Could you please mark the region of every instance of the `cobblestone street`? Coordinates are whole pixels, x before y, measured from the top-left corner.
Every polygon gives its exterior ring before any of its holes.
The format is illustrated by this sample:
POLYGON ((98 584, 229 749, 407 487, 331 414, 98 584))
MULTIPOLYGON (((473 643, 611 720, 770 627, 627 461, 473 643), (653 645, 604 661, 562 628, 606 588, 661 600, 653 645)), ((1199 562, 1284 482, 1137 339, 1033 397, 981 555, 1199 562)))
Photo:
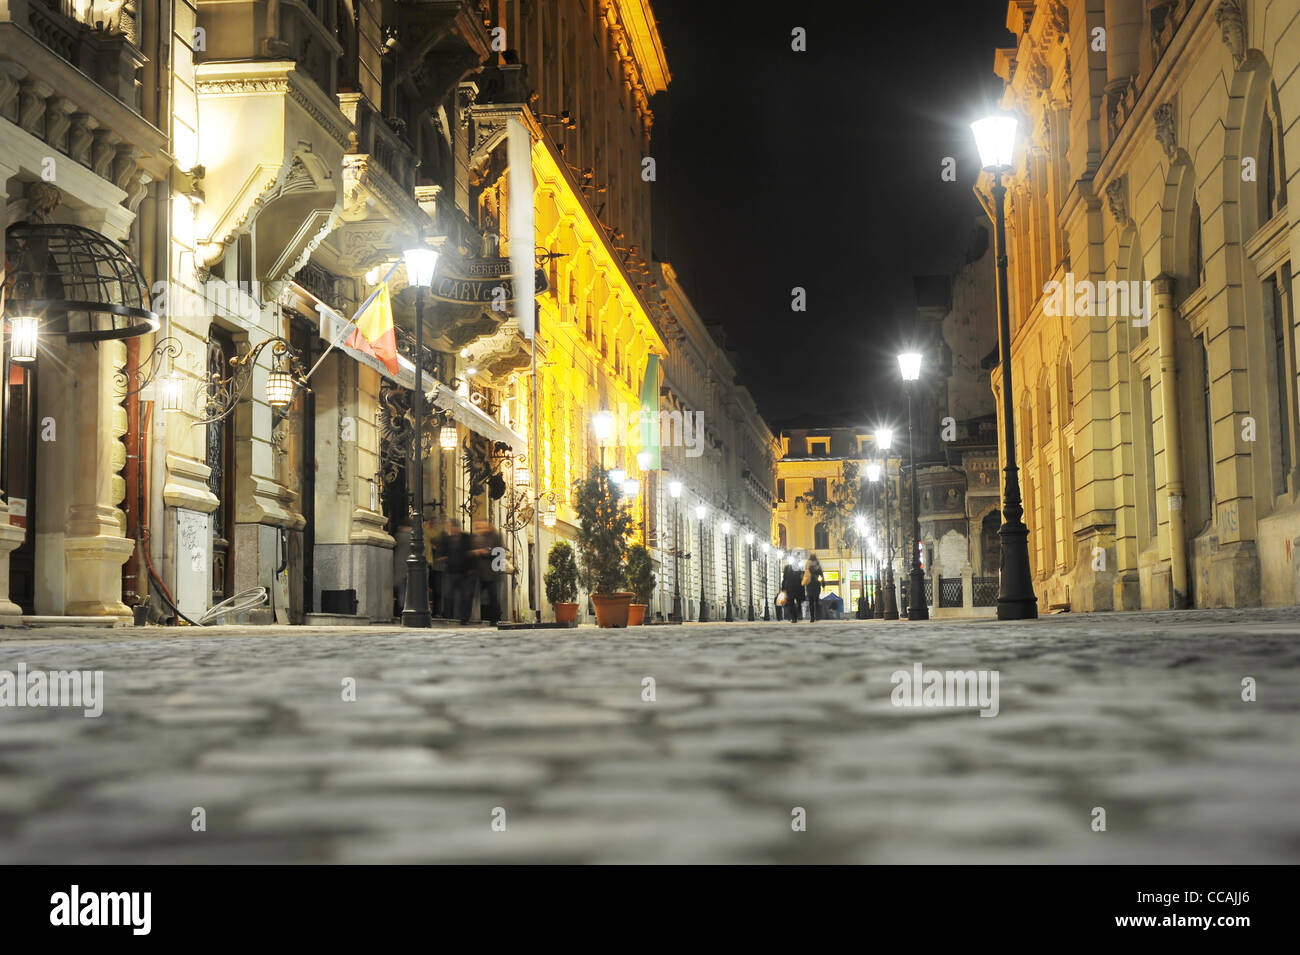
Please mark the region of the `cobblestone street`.
POLYGON ((1293 611, 1200 612, 1051 617, 1031 624, 988 621, 763 623, 502 633, 485 629, 442 631, 4 631, 0 636, 0 670, 104 670, 104 715, 86 719, 78 709, 0 707, 0 863, 440 862, 1295 863, 1300 856, 1300 627, 1293 611), (1000 673, 1000 712, 982 719, 976 709, 902 708, 891 704, 891 674, 920 663, 927 669, 990 669, 1000 673), (1241 700, 1246 676, 1258 683, 1258 703, 1241 700), (1091 831, 1094 806, 1106 809, 1106 832, 1091 831), (206 812, 206 832, 190 827, 195 806, 206 812), (806 832, 791 828, 796 806, 806 811, 806 832), (342 699, 347 678, 356 680, 356 702, 342 699), (654 702, 643 700, 646 677, 654 679, 654 702))

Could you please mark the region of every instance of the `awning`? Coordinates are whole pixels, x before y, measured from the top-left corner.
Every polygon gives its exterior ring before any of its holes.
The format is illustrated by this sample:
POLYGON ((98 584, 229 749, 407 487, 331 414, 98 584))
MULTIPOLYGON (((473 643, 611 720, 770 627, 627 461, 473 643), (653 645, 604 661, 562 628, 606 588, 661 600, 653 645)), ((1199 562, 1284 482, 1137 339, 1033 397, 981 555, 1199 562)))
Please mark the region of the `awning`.
MULTIPOLYGON (((525 439, 493 418, 426 372, 424 376, 426 387, 426 397, 431 406, 447 413, 455 420, 470 430, 495 442, 503 442, 517 453, 525 451, 528 445, 525 439)), ((386 378, 407 389, 413 389, 415 385, 414 365, 403 356, 398 356, 399 371, 394 376, 384 364, 373 356, 349 347, 342 342, 349 321, 328 306, 318 302, 316 307, 320 317, 320 337, 327 342, 336 342, 335 349, 374 369, 386 378)))
POLYGON ((505 443, 515 454, 526 451, 527 444, 524 438, 491 417, 474 404, 437 382, 434 387, 427 395, 433 407, 446 412, 454 419, 469 429, 495 442, 505 443))

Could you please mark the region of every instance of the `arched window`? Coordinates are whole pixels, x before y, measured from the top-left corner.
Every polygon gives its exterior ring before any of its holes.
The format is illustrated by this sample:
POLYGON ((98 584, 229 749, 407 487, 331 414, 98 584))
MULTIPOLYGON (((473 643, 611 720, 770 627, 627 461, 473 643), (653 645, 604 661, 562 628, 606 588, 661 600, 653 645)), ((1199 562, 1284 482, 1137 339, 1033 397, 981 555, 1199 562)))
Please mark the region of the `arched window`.
POLYGON ((788 540, 787 529, 784 524, 778 524, 778 547, 783 550, 788 548, 788 540))
POLYGON ((1276 88, 1270 88, 1270 94, 1264 110, 1256 153, 1257 159, 1256 181, 1258 209, 1258 224, 1262 225, 1274 216, 1286 203, 1286 181, 1281 138, 1278 134, 1278 125, 1275 120, 1276 112, 1276 88))
POLYGON ((1194 199, 1192 204, 1190 224, 1191 233, 1190 258, 1191 272, 1190 277, 1190 287, 1195 290, 1205 283, 1205 265, 1202 236, 1202 221, 1201 212, 1198 201, 1194 199))
POLYGON ((823 551, 829 549, 830 545, 829 529, 824 522, 820 522, 815 526, 814 535, 814 549, 823 551))
POLYGON ((1067 357, 1065 363, 1062 382, 1064 397, 1062 412, 1062 425, 1068 425, 1074 421, 1074 379, 1071 359, 1067 357))

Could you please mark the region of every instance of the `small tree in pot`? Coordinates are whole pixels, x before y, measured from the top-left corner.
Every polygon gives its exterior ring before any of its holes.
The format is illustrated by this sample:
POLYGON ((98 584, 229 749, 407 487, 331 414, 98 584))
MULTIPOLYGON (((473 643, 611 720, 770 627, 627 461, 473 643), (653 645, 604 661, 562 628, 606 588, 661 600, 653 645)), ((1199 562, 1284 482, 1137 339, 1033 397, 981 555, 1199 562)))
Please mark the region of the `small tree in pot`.
POLYGON ((556 622, 569 624, 576 623, 577 609, 578 571, 572 547, 567 541, 560 540, 553 545, 548 556, 548 568, 544 577, 546 597, 555 610, 556 622))
POLYGON ((576 538, 580 565, 580 578, 595 605, 598 625, 604 627, 622 627, 627 625, 627 616, 632 594, 623 591, 628 538, 633 526, 632 518, 623 503, 620 488, 616 488, 606 472, 596 464, 587 478, 576 483, 575 511, 578 522, 576 538))
POLYGON ((651 596, 657 579, 652 571, 652 563, 650 553, 644 545, 637 543, 629 548, 627 560, 627 576, 629 589, 634 593, 633 601, 630 607, 629 626, 643 625, 651 596))

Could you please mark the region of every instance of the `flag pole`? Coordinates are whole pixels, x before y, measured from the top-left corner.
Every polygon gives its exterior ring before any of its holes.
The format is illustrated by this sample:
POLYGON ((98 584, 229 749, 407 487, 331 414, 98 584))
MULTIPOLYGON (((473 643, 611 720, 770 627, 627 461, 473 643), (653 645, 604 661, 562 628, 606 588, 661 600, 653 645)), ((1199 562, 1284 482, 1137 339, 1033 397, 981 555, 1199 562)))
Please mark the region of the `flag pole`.
POLYGON ((357 320, 383 288, 401 263, 399 259, 389 270, 376 286, 374 290, 358 308, 351 318, 347 320, 342 330, 328 346, 302 380, 304 383, 312 377, 326 357, 343 339, 354 328, 357 320))

